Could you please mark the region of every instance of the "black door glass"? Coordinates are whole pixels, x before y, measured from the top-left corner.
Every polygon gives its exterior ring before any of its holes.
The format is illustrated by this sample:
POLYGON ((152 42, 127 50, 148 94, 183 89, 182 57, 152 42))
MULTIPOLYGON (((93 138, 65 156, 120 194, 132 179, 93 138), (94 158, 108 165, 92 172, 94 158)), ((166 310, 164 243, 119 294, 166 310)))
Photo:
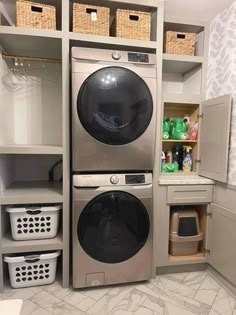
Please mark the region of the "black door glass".
POLYGON ((78 115, 82 125, 89 134, 97 140, 103 143, 111 145, 123 145, 132 142, 141 136, 147 128, 151 120, 153 112, 153 103, 151 94, 144 80, 131 70, 119 67, 107 67, 97 71, 88 77, 82 85, 79 92, 77 100, 77 107, 78 115))
POLYGON ((113 191, 99 195, 89 202, 82 212, 79 219, 77 228, 78 238, 81 245, 85 252, 91 257, 98 261, 106 263, 118 263, 127 260, 135 255, 145 244, 149 234, 150 224, 148 212, 140 200, 128 193, 117 191, 113 191))

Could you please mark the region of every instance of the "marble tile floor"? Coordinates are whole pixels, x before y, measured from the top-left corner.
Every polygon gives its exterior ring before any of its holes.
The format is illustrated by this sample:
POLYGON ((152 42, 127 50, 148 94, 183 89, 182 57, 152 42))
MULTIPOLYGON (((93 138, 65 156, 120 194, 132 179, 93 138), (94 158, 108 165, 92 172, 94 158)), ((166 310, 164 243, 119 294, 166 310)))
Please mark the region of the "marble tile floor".
POLYGON ((0 300, 15 299, 24 299, 21 315, 117 315, 221 315, 236 315, 236 301, 224 287, 218 282, 213 277, 208 271, 172 274, 157 276, 156 279, 147 282, 90 289, 83 290, 63 289, 57 281, 53 285, 22 289, 15 290, 8 288, 0 296, 0 300))

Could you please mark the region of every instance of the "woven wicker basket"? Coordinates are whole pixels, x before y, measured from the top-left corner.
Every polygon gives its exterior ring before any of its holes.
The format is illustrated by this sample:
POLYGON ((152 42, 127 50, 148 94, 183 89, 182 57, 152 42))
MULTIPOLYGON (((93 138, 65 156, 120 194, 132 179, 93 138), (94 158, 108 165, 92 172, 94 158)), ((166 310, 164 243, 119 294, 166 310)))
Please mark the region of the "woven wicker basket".
POLYGON ((132 39, 146 40, 150 40, 151 24, 151 14, 149 13, 137 11, 133 11, 127 10, 117 9, 115 18, 112 27, 112 35, 118 37, 132 39))
POLYGON ((164 43, 165 48, 165 52, 170 54, 187 55, 194 55, 195 47, 195 42, 196 34, 194 33, 174 32, 172 31, 167 31, 165 34, 165 45, 164 43))
POLYGON ((96 6, 79 4, 80 3, 73 3, 73 32, 77 32, 81 33, 99 35, 109 36, 109 23, 110 9, 105 7, 96 6))
POLYGON ((55 30, 56 28, 56 9, 54 6, 36 3, 34 2, 22 0, 17 0, 16 3, 16 25, 19 27, 24 27, 44 29, 48 29, 55 30))

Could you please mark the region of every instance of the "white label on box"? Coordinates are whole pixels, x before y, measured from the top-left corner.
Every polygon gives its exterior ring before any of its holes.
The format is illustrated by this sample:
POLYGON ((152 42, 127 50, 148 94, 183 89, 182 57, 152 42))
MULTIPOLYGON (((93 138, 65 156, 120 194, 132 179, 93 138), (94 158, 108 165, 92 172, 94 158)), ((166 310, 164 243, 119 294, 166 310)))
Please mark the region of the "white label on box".
POLYGON ((91 20, 93 21, 97 21, 97 12, 91 12, 91 20))

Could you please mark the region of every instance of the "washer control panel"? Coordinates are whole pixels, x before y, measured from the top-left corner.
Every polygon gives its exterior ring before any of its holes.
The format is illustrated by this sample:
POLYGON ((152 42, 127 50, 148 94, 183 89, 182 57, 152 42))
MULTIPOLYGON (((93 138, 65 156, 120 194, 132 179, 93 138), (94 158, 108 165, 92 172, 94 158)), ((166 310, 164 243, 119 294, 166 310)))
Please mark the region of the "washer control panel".
POLYGON ((149 62, 149 56, 148 54, 138 53, 128 53, 128 61, 131 62, 147 63, 149 62))
POLYGON ((119 182, 119 177, 115 175, 113 175, 112 177, 111 175, 110 182, 113 184, 118 184, 119 182))

